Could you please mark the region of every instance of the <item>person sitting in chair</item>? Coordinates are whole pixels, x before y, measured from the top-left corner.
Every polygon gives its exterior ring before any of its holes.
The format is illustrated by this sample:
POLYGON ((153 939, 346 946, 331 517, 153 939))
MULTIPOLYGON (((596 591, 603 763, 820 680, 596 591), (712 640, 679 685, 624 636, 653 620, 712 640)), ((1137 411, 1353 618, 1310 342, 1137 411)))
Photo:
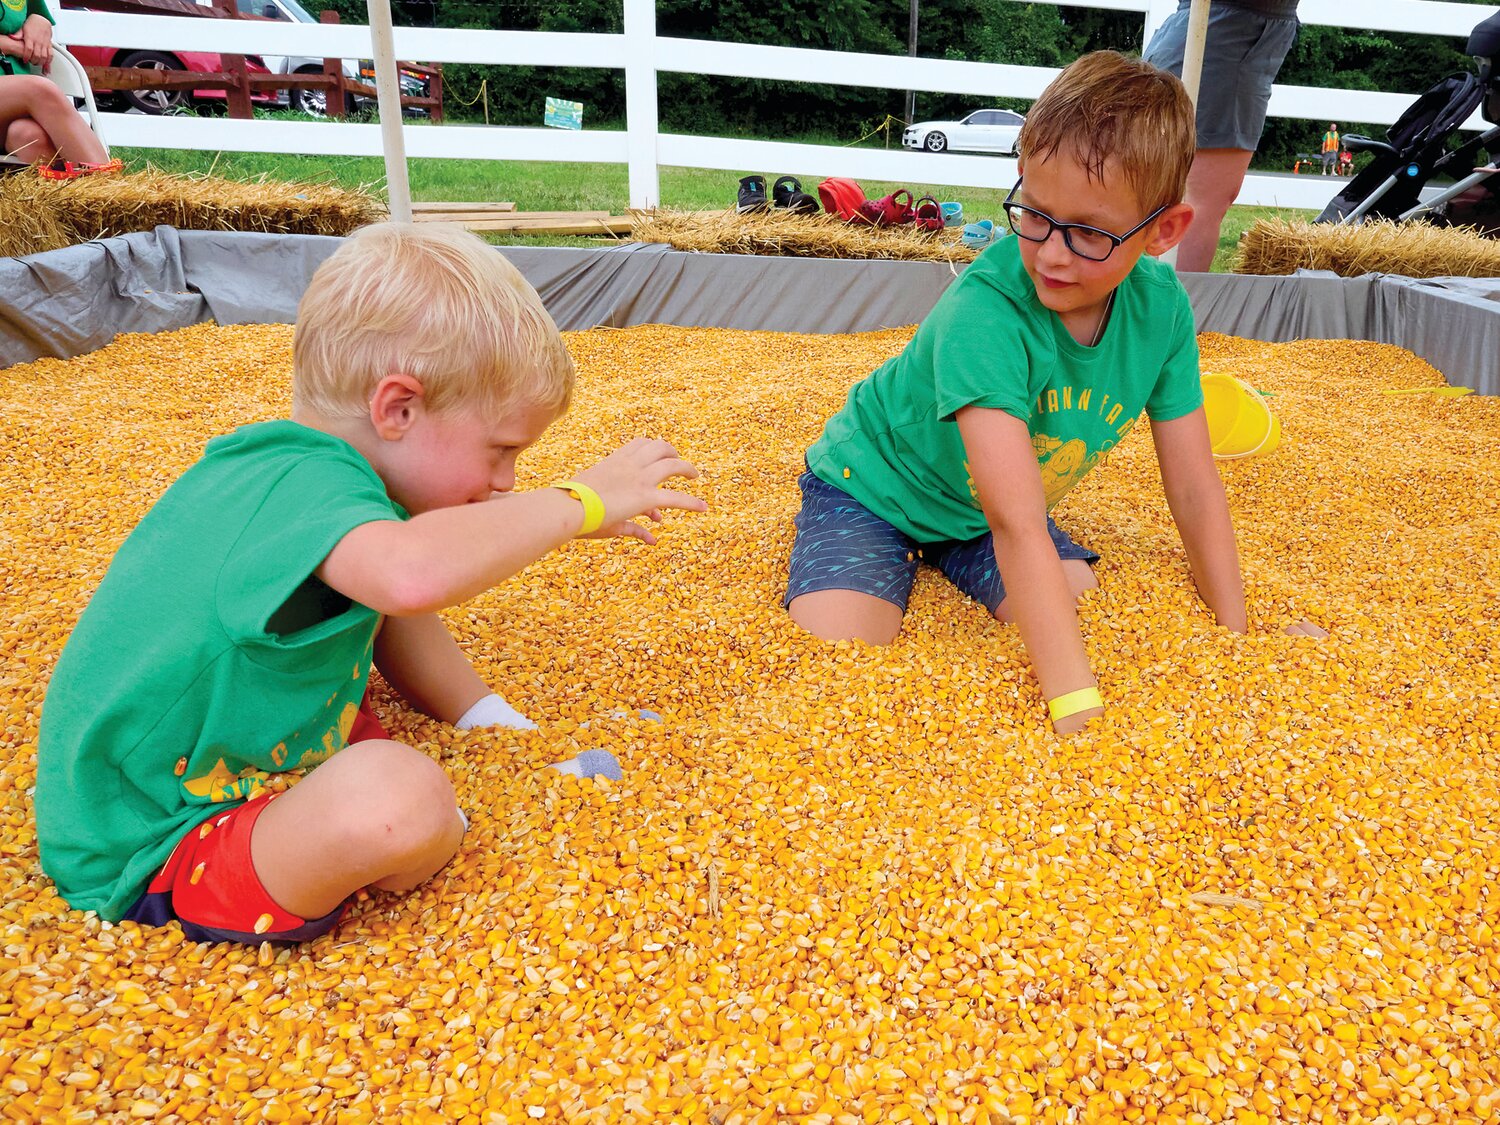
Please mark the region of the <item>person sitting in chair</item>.
POLYGON ((70 99, 46 76, 53 57, 52 28, 54 21, 43 0, 0 0, 0 141, 6 154, 30 163, 67 162, 64 166, 69 172, 85 172, 118 168, 86 121, 76 111, 70 99))

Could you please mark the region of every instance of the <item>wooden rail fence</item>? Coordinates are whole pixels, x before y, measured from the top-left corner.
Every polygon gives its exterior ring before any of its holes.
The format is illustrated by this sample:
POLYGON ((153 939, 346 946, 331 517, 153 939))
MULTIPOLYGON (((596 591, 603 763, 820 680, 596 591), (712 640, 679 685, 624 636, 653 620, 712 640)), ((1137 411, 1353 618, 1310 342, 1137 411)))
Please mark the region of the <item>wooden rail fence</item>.
MULTIPOLYGON (((374 86, 345 75, 341 58, 324 58, 322 73, 276 74, 248 69, 243 54, 221 53, 222 69, 213 72, 156 70, 137 68, 85 66, 91 84, 96 91, 155 89, 177 90, 224 89, 229 116, 242 119, 253 117, 254 93, 284 89, 316 89, 325 91, 327 116, 342 119, 352 95, 375 100, 377 92, 374 86)), ((128 14, 154 14, 273 22, 264 17, 240 13, 234 0, 214 0, 213 7, 205 7, 188 0, 89 0, 90 9, 128 14)), ((443 121, 442 68, 406 63, 401 68, 423 75, 429 85, 426 97, 401 95, 401 107, 425 108, 434 122, 443 121)), ((326 24, 340 23, 337 11, 323 10, 319 21, 326 24)))

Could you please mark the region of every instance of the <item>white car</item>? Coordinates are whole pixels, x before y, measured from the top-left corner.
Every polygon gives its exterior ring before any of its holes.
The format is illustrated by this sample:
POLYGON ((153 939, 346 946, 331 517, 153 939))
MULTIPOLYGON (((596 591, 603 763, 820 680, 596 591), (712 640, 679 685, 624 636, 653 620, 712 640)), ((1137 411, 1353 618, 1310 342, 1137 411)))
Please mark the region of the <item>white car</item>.
MULTIPOLYGON (((268 19, 289 22, 317 23, 321 22, 296 0, 235 0, 240 14, 262 16, 268 19)), ((277 102, 316 117, 327 115, 327 91, 305 88, 275 91, 277 102)), ((310 57, 262 55, 266 67, 273 73, 284 74, 323 73, 323 59, 310 57)), ((425 97, 428 91, 427 80, 400 67, 398 77, 402 93, 408 96, 425 97)), ((342 59, 342 72, 348 78, 374 85, 373 63, 342 59)), ((352 112, 373 106, 373 100, 350 95, 346 110, 352 112)), ((427 110, 408 106, 404 111, 405 115, 426 116, 427 110)), ((201 5, 212 6, 213 0, 197 0, 201 5)))
POLYGON ((912 124, 905 129, 902 140, 903 146, 938 153, 949 151, 966 151, 1014 155, 1018 136, 1025 117, 1013 111, 1000 109, 983 109, 972 112, 960 121, 931 121, 912 124))

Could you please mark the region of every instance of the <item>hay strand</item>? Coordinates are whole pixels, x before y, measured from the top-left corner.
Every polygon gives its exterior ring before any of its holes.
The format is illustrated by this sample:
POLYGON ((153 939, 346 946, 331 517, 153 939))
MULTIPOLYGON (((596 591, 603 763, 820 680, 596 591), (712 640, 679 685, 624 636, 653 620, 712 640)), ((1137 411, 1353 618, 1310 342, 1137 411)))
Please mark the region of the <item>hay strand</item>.
POLYGON ((1500 241, 1485 237, 1472 227, 1438 227, 1422 222, 1398 223, 1382 219, 1355 225, 1320 224, 1264 218, 1255 222, 1243 236, 1232 270, 1240 274, 1287 275, 1299 269, 1331 271, 1347 278, 1377 272, 1424 278, 1444 276, 1500 277, 1500 241))
POLYGON ((632 236, 636 241, 668 244, 679 250, 717 253, 829 258, 971 262, 979 252, 962 245, 958 227, 935 232, 920 231, 913 225, 880 228, 849 224, 829 214, 801 215, 782 210, 747 213, 674 211, 660 208, 652 212, 633 213, 632 236))
POLYGON ((264 177, 244 182, 211 175, 172 175, 148 166, 144 171, 122 175, 88 176, 69 181, 46 180, 29 171, 14 172, 0 180, 0 255, 17 256, 164 225, 185 229, 249 231, 267 233, 342 235, 385 216, 383 204, 365 189, 352 190, 325 183, 285 182, 264 177))

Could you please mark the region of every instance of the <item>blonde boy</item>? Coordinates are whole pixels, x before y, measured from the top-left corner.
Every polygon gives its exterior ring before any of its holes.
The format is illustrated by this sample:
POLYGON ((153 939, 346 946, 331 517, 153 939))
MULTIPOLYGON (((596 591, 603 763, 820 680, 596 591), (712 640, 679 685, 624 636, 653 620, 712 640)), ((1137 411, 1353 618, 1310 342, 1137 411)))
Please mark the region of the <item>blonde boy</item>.
POLYGON ((999 619, 1017 623, 1059 733, 1074 731, 1104 710, 1080 633, 1074 600, 1096 584, 1090 568, 1099 556, 1072 541, 1047 514, 1131 430, 1143 409, 1149 417, 1166 495, 1200 593, 1220 624, 1244 632, 1247 618, 1234 533, 1204 424, 1193 313, 1171 268, 1152 259, 1180 241, 1193 217, 1182 196, 1195 148, 1193 109, 1178 78, 1112 52, 1096 52, 1067 67, 1033 105, 1019 139, 1021 174, 1005 205, 1015 235, 988 248, 945 293, 904 351, 852 388, 847 402, 809 451, 786 600, 793 620, 820 636, 889 643, 898 633, 918 562, 934 565, 999 619))
POLYGON ((402 892, 426 880, 454 855, 465 827, 449 780, 432 757, 389 738, 361 703, 372 663, 413 706, 444 722, 529 725, 482 682, 436 614, 499 583, 575 535, 653 537, 632 518, 670 508, 703 510, 702 502, 661 485, 697 472, 665 442, 637 439, 562 485, 512 495, 516 460, 568 406, 574 365, 536 294, 500 253, 461 230, 384 224, 356 233, 318 269, 298 311, 291 419, 248 425, 209 443, 203 458, 164 494, 121 548, 60 657, 42 712, 36 805, 42 865, 72 907, 158 925, 175 918, 195 940, 301 941, 332 928, 352 893, 367 886, 402 892), (270 774, 310 771, 285 793, 264 792, 270 774))

